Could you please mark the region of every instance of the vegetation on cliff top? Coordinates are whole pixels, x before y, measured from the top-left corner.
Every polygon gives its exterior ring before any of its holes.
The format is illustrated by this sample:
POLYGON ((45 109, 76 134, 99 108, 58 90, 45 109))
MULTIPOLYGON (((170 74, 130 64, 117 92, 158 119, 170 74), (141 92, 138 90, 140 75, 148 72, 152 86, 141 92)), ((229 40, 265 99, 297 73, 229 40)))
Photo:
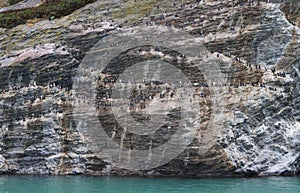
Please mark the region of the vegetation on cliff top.
POLYGON ((38 19, 48 19, 57 18, 71 14, 74 11, 84 6, 89 3, 95 2, 97 0, 47 0, 45 3, 39 6, 31 8, 19 10, 11 11, 0 13, 0 28, 12 28, 16 26, 21 24, 25 24, 28 20, 37 18, 38 19))
POLYGON ((8 3, 11 5, 18 3, 23 0, 8 0, 8 3))

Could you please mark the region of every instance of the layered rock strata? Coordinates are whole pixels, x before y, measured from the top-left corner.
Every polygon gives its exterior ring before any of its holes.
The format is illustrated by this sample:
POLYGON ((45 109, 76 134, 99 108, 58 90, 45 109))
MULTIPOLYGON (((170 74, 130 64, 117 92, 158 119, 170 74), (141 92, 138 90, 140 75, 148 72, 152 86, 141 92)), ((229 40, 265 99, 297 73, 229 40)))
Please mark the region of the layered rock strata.
MULTIPOLYGON (((0 173, 29 174, 72 174, 117 175, 182 176, 194 177, 209 176, 258 175, 290 175, 299 174, 300 154, 299 89, 300 65, 298 56, 300 31, 293 10, 287 8, 290 4, 271 3, 252 1, 224 0, 186 1, 183 5, 182 1, 118 1, 106 2, 100 1, 90 4, 68 16, 52 21, 41 21, 32 26, 21 25, 9 30, 1 28, 0 69, 0 173), (80 129, 73 109, 80 104, 94 104, 101 122, 109 137, 124 147, 134 149, 147 149, 161 145, 166 142, 175 131, 167 127, 163 127, 154 136, 142 138, 130 134, 117 125, 109 106, 116 101, 104 88, 112 86, 118 70, 117 65, 112 71, 102 71, 97 74, 100 78, 97 87, 99 92, 95 101, 85 97, 83 93, 74 93, 74 77, 78 77, 83 59, 98 42, 118 31, 129 30, 138 27, 164 26, 185 31, 207 49, 202 52, 193 54, 195 58, 184 58, 179 65, 190 68, 192 64, 205 71, 209 64, 217 65, 225 80, 221 85, 205 81, 205 75, 196 77, 194 84, 201 107, 200 113, 201 120, 195 136, 189 146, 172 161, 151 170, 133 171, 117 167, 104 158, 89 145, 89 138, 93 138, 94 133, 80 129), (208 127, 212 115, 222 115, 222 119, 208 127), (211 101, 213 97, 218 98, 221 102, 211 101), (199 63, 189 63, 192 59, 199 63)), ((131 83, 137 85, 128 101, 133 116, 140 121, 146 121, 147 117, 141 116, 150 105, 167 106, 171 93, 180 92, 180 87, 169 89, 165 83, 153 82, 131 83)), ((132 51, 136 54, 128 61, 128 52, 116 62, 125 65, 143 60, 145 56, 172 63, 168 58, 177 58, 184 57, 165 49, 145 46, 132 51)), ((174 116, 170 115, 170 123, 176 125, 177 116, 174 108, 174 116)), ((124 88, 129 80, 123 80, 124 88)), ((91 74, 82 74, 87 79, 91 74)))

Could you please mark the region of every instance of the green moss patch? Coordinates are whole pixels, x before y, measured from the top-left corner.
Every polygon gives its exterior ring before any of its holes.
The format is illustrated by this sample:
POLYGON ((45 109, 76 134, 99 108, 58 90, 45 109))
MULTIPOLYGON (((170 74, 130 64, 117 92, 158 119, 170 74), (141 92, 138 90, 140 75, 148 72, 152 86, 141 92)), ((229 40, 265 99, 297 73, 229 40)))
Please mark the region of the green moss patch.
POLYGON ((11 11, 0 13, 0 27, 3 28, 12 28, 16 26, 21 24, 25 24, 29 19, 36 19, 34 18, 43 19, 52 19, 57 18, 71 14, 74 11, 84 6, 89 3, 95 2, 97 0, 48 0, 48 1, 40 6, 26 9, 11 11))
POLYGON ((8 3, 11 5, 21 2, 23 0, 8 0, 8 3))
POLYGON ((126 2, 128 6, 126 6, 122 8, 118 11, 114 13, 113 13, 112 17, 115 18, 129 18, 130 21, 130 17, 128 16, 139 15, 144 15, 151 12, 152 11, 155 4, 156 4, 156 0, 140 0, 132 1, 134 0, 130 0, 126 2))

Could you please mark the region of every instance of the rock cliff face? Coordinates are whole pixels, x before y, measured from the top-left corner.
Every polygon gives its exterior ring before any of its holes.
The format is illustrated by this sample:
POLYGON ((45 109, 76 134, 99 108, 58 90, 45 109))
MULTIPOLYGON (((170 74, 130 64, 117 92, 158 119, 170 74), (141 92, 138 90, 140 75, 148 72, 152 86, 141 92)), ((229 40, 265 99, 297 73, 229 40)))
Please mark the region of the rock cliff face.
MULTIPOLYGON (((294 175, 300 172, 300 81, 299 42, 300 34, 297 4, 259 1, 223 0, 181 1, 116 1, 108 2, 99 1, 88 5, 68 16, 52 21, 41 21, 30 26, 21 25, 11 29, 0 29, 0 169, 0 173, 29 174, 72 174, 117 175, 186 176, 192 177, 211 176, 262 175, 294 175), (199 64, 200 69, 212 64, 217 65, 225 81, 220 85, 205 82, 191 70, 189 75, 194 76, 198 84, 201 120, 193 140, 183 152, 170 162, 153 169, 132 171, 117 167, 101 156, 89 143, 95 135, 92 131, 79 129, 78 114, 73 114, 77 104, 94 103, 99 120, 110 138, 128 149, 149 149, 164 144, 172 135, 172 128, 161 129, 151 137, 139 137, 129 134, 116 123, 112 113, 110 104, 117 102, 103 88, 109 87, 114 78, 108 79, 119 73, 118 64, 127 65, 145 60, 145 55, 178 65, 193 69, 187 58, 180 63, 169 61, 167 56, 184 57, 164 48, 158 48, 147 45, 133 49, 136 54, 128 60, 128 53, 124 53, 111 65, 115 68, 97 73, 101 80, 97 86, 98 91, 96 101, 92 101, 83 94, 74 91, 74 77, 78 77, 84 58, 97 43, 117 31, 129 31, 136 26, 145 27, 166 26, 179 29, 188 33, 192 39, 197 39, 206 49, 196 57, 201 58, 199 64), (223 116, 219 121, 207 124, 213 114, 223 116), (213 103, 214 94, 222 101, 213 103), (217 93, 210 93, 213 87, 217 89, 217 93)), ((133 107, 143 107, 156 102, 164 106, 160 94, 166 85, 158 83, 153 87, 147 87, 147 100, 134 101, 133 107)), ((178 118, 176 114, 177 110, 173 109, 174 114, 169 116, 170 122, 175 125, 178 118)), ((131 114, 144 121, 145 117, 140 117, 140 110, 131 114)), ((132 92, 133 98, 143 96, 136 92, 132 92)), ((88 79, 91 74, 82 74, 82 78, 88 79)), ((174 88, 174 92, 179 92, 179 88, 174 88)))

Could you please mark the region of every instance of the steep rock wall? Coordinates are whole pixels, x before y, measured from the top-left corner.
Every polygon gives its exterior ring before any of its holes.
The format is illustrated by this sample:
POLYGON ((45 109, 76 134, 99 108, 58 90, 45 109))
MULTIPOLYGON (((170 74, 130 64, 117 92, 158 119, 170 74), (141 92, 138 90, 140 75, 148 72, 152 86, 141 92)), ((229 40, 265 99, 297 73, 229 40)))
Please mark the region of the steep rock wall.
MULTIPOLYGON (((136 1, 113 1, 109 3, 98 1, 81 9, 66 17, 52 21, 41 21, 30 27, 22 25, 10 30, 1 29, 0 71, 0 130, 0 172, 5 173, 30 174, 77 174, 110 175, 156 175, 179 176, 210 176, 299 174, 300 147, 299 98, 299 88, 300 66, 298 57, 300 29, 286 19, 284 5, 273 3, 231 0, 203 1, 187 1, 183 5, 181 1, 167 2, 149 0, 145 2, 136 1), (177 158, 166 164, 154 169, 145 171, 130 171, 116 167, 103 159, 91 149, 87 142, 88 134, 83 135, 77 127, 73 112, 75 104, 87 102, 84 97, 73 92, 73 79, 76 75, 82 59, 96 43, 121 28, 129 29, 134 26, 158 25, 171 26, 186 31, 194 37, 200 39, 207 49, 203 54, 207 65, 211 62, 218 64, 226 80, 219 94, 223 102, 213 107, 223 109, 224 118, 213 127, 217 134, 212 140, 204 144, 203 133, 211 132, 215 135, 214 131, 207 131, 206 121, 213 110, 209 103, 203 103, 204 116, 194 140, 177 158), (208 151, 203 152, 203 145, 208 151)), ((125 136, 123 145, 129 147, 148 148, 147 139, 133 138, 129 139, 125 136)), ((113 130, 111 119, 106 119, 108 133, 112 134, 113 130)), ((160 145, 164 139, 158 137, 152 144, 160 145)), ((115 137, 116 141, 121 142, 122 130, 115 137)), ((111 112, 99 109, 98 113, 105 115, 111 112)), ((162 130, 160 134, 168 136, 170 134, 162 130)), ((210 94, 204 89, 203 93, 210 94)), ((106 98, 100 93, 100 97, 106 98)))

